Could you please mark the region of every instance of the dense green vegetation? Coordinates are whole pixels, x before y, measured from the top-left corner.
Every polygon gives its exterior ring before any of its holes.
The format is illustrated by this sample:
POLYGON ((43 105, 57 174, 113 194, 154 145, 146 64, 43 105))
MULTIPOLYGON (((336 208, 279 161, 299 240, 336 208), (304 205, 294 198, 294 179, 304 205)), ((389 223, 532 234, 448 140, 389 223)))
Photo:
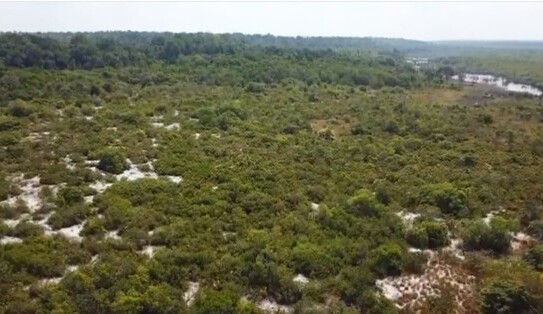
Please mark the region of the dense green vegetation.
MULTIPOLYGON (((542 110, 538 100, 523 96, 506 96, 483 100, 484 91, 480 87, 440 85, 404 62, 401 53, 357 51, 352 47, 333 47, 326 39, 290 40, 280 45, 277 38, 198 34, 106 33, 102 34, 2 34, 0 42, 0 199, 29 196, 29 187, 16 181, 19 173, 27 180, 38 176, 42 203, 36 209, 24 202, 4 202, 0 210, 0 236, 23 240, 0 244, 0 311, 8 313, 54 312, 59 313, 261 313, 258 304, 266 298, 300 312, 390 313, 399 310, 375 288, 376 279, 422 272, 427 259, 412 248, 444 252, 454 238, 462 239, 466 260, 443 257, 477 279, 470 301, 475 312, 539 312, 543 311, 542 250, 538 245, 526 244, 515 250, 510 243, 521 229, 537 240, 543 239, 543 181, 538 171, 543 167, 542 110), (154 173, 132 181, 123 176, 137 166, 142 173, 154 173), (58 232, 81 225, 80 237, 65 237, 58 232), (200 288, 190 303, 182 298, 196 281, 200 288), (410 224, 400 218, 399 211, 422 214, 410 224), (488 224, 481 217, 504 207, 488 224), (39 224, 45 218, 51 231, 39 224), (301 274, 307 282, 292 279, 301 274)), ((430 306, 447 308, 446 294, 430 306)))

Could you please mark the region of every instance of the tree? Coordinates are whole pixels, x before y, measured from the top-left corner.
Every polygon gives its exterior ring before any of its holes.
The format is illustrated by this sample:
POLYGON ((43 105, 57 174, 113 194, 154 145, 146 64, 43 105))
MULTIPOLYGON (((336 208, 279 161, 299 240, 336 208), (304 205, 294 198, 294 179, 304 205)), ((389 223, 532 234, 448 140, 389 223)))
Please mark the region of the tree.
POLYGON ((424 199, 428 202, 435 205, 445 214, 457 216, 464 214, 468 210, 466 205, 467 199, 466 194, 462 191, 456 188, 450 183, 440 183, 442 184, 437 184, 426 186, 424 194, 425 194, 424 199))
POLYGON ((464 245, 468 250, 486 250, 491 251, 496 254, 503 254, 509 251, 511 238, 510 231, 512 227, 510 222, 501 217, 494 217, 489 225, 481 221, 473 221, 468 223, 463 230, 462 237, 464 245))
POLYGON ((383 206, 376 198, 373 192, 365 189, 361 189, 352 197, 348 201, 348 206, 349 210, 357 214, 364 216, 372 217, 380 215, 384 210, 383 206))
POLYGON ((400 245, 393 243, 390 243, 379 246, 373 253, 373 270, 382 276, 396 276, 401 274, 403 266, 403 251, 400 245))
POLYGON ((483 313, 524 313, 528 311, 530 307, 529 296, 524 286, 523 286, 518 283, 508 280, 496 280, 486 284, 481 291, 482 298, 481 309, 483 313))
POLYGON ((8 105, 8 110, 11 115, 15 117, 26 117, 32 114, 32 109, 25 101, 18 99, 14 101, 11 101, 8 105))
POLYGON ((232 314, 236 313, 236 309, 239 298, 239 296, 232 292, 227 290, 218 291, 216 290, 206 289, 202 291, 199 297, 196 301, 194 305, 194 313, 199 314, 232 314))
POLYGON ((524 260, 529 264, 539 271, 543 271, 543 244, 539 244, 530 248, 529 248, 524 257, 524 260))
POLYGON ((448 244, 448 228, 444 223, 432 221, 423 221, 419 222, 415 222, 412 228, 408 230, 407 235, 407 242, 415 247, 423 249, 428 248, 426 247, 433 249, 445 246, 448 244))
POLYGON ((98 154, 99 160, 99 164, 98 162, 97 168, 104 171, 115 174, 119 174, 128 168, 128 164, 127 164, 125 156, 118 150, 114 149, 105 149, 98 154))

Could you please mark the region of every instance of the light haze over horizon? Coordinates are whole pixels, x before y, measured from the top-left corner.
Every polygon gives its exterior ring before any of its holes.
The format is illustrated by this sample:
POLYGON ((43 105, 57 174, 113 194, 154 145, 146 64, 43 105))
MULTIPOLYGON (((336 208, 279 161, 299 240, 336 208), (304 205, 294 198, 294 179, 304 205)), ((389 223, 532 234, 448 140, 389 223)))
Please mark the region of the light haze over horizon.
POLYGON ((2 17, 0 21, 0 31, 41 32, 114 31, 155 31, 266 34, 285 36, 326 36, 387 37, 428 40, 543 40, 543 3, 527 2, 436 2, 236 2, 48 2, 0 2, 2 17))

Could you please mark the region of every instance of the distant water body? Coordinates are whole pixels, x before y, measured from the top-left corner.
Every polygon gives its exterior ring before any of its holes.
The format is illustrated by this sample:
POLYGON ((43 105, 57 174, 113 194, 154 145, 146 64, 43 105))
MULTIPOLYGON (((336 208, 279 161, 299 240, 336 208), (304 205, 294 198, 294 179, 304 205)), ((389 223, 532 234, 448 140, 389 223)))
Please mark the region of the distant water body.
MULTIPOLYGON (((483 84, 497 87, 506 91, 512 92, 529 94, 535 96, 541 96, 543 93, 541 90, 533 86, 512 82, 502 77, 497 77, 492 75, 484 74, 473 74, 467 73, 462 76, 464 82, 469 83, 483 84)), ((459 80, 459 75, 454 75, 451 79, 459 80)))

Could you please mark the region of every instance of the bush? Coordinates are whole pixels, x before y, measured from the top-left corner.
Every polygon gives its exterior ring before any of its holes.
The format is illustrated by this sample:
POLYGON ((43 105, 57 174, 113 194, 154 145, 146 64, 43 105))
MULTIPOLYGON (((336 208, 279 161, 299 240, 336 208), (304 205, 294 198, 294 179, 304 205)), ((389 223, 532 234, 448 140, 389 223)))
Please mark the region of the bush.
POLYGON ((83 192, 79 189, 79 188, 75 187, 68 186, 63 188, 59 191, 58 198, 59 202, 60 202, 67 205, 83 202, 84 198, 83 192))
POLYGON ((436 206, 441 210, 443 214, 453 215, 458 216, 464 214, 467 209, 466 203, 467 199, 465 193, 455 188, 452 184, 448 183, 441 183, 443 184, 438 184, 427 186, 425 193, 424 200, 436 206))
POLYGON ((428 238, 428 244, 429 248, 437 248, 442 247, 447 245, 449 241, 448 238, 448 230, 447 226, 443 223, 435 222, 424 222, 423 224, 426 230, 428 238))
POLYGON ((364 189, 362 189, 357 192, 355 196, 351 197, 348 201, 348 206, 349 210, 355 213, 363 216, 372 217, 380 215, 384 208, 379 202, 371 191, 364 189))
POLYGON ((489 225, 481 221, 473 221, 467 224, 463 231, 462 237, 465 248, 469 250, 489 250, 496 254, 503 254, 509 251, 511 238, 510 231, 511 227, 508 221, 501 217, 495 217, 489 225))
POLYGON ((528 234, 541 241, 543 241, 543 220, 535 220, 531 222, 530 222, 526 230, 528 234))
POLYGON ((6 200, 8 198, 9 194, 9 189, 10 185, 8 181, 5 180, 5 177, 1 176, 0 177, 0 201, 6 200))
POLYGON ((17 117, 26 117, 33 113, 31 108, 25 101, 18 99, 19 100, 11 101, 8 105, 8 111, 12 116, 17 117))
POLYGON ((535 246, 530 248, 526 253, 524 257, 524 260, 529 264, 539 271, 543 271, 543 244, 539 244, 535 246))
POLYGON ((481 294, 482 298, 481 309, 483 313, 524 313, 528 311, 530 307, 528 294, 524 286, 509 280, 497 280, 489 283, 482 289, 481 294))
POLYGON ((120 174, 129 167, 126 162, 126 158, 120 151, 113 149, 107 149, 99 153, 98 157, 99 161, 97 168, 104 171, 115 174, 120 174))
POLYGON ((445 246, 448 244, 448 230, 447 226, 443 223, 432 221, 417 221, 413 226, 407 233, 406 240, 409 244, 417 248, 423 249, 428 248, 433 249, 445 246))
POLYGON ((194 305, 194 313, 199 314, 221 314, 236 313, 236 309, 239 298, 240 297, 230 291, 219 291, 207 289, 200 293, 200 297, 196 301, 194 305))
POLYGON ((420 226, 414 226, 408 230, 406 235, 406 239, 407 243, 416 248, 425 249, 428 247, 428 236, 427 231, 424 227, 420 226))
POLYGON ((401 274, 403 266, 403 252, 402 247, 395 243, 390 243, 379 246, 374 252, 373 267, 374 271, 382 276, 397 276, 401 274))

